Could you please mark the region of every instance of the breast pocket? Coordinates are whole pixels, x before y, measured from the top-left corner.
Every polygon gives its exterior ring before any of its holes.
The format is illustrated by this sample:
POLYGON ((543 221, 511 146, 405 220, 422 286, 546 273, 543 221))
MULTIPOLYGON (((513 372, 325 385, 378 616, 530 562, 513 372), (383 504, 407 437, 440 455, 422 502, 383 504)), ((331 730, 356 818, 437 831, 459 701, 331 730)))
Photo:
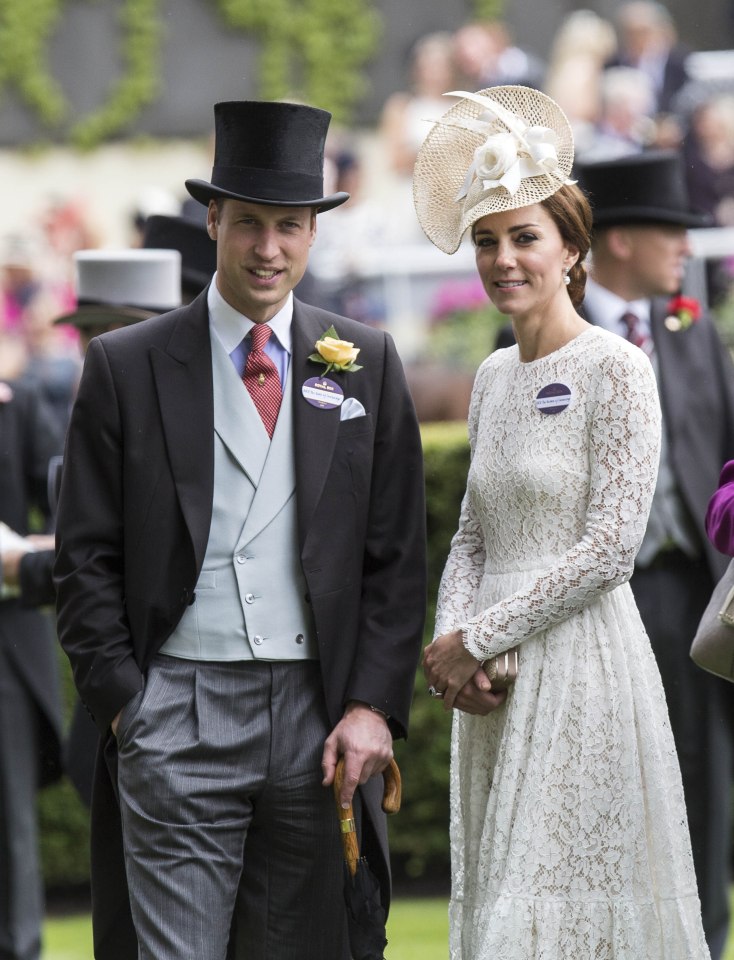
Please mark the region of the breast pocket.
POLYGON ((337 442, 341 443, 344 440, 366 434, 372 434, 373 430, 373 419, 371 413, 366 413, 365 415, 345 420, 340 423, 337 435, 337 442))

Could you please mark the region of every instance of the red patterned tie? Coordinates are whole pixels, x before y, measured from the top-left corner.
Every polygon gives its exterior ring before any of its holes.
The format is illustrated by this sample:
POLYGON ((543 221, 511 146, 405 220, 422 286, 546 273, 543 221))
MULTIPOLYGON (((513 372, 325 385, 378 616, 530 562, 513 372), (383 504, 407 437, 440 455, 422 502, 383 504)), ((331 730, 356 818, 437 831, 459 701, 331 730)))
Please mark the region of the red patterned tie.
POLYGON ((244 384, 251 396, 270 438, 272 439, 282 399, 282 391, 278 372, 273 362, 263 350, 273 332, 266 323, 256 323, 250 333, 251 347, 247 360, 243 380, 244 384))
POLYGON ((628 311, 623 314, 621 318, 627 329, 626 339, 641 349, 649 356, 652 352, 652 339, 645 331, 639 317, 635 314, 628 311))

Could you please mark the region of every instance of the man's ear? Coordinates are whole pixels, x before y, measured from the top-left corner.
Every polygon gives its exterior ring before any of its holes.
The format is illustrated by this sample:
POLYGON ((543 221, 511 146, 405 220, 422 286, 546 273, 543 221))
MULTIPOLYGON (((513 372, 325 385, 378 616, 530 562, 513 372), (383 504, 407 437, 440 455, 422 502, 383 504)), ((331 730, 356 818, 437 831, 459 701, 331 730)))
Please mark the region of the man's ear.
POLYGON ((606 242, 608 250, 616 259, 624 262, 628 262, 634 254, 634 246, 630 231, 624 227, 611 227, 606 232, 606 242))
POLYGON ((207 213, 207 230, 209 237, 216 242, 217 237, 218 215, 218 208, 215 200, 210 200, 207 213))

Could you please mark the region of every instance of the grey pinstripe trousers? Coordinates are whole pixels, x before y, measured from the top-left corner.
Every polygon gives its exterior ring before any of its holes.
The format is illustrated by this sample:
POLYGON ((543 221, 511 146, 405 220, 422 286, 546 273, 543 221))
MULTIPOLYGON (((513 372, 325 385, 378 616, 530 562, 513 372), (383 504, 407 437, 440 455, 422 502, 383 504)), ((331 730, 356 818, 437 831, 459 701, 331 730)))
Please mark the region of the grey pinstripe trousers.
POLYGON ((141 960, 344 960, 347 956, 341 847, 332 791, 321 786, 320 758, 329 729, 317 662, 201 662, 158 656, 149 670, 144 690, 125 706, 118 726, 119 786, 127 876, 141 960))

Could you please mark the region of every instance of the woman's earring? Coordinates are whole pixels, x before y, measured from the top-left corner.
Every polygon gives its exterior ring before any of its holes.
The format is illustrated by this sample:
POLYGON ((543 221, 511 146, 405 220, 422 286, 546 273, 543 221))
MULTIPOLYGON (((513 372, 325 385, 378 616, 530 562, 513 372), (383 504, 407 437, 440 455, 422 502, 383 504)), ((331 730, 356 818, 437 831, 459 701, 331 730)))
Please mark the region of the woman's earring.
POLYGON ((569 283, 570 285, 571 279, 569 275, 569 268, 564 268, 563 274, 563 278, 564 282, 568 287, 569 283))

